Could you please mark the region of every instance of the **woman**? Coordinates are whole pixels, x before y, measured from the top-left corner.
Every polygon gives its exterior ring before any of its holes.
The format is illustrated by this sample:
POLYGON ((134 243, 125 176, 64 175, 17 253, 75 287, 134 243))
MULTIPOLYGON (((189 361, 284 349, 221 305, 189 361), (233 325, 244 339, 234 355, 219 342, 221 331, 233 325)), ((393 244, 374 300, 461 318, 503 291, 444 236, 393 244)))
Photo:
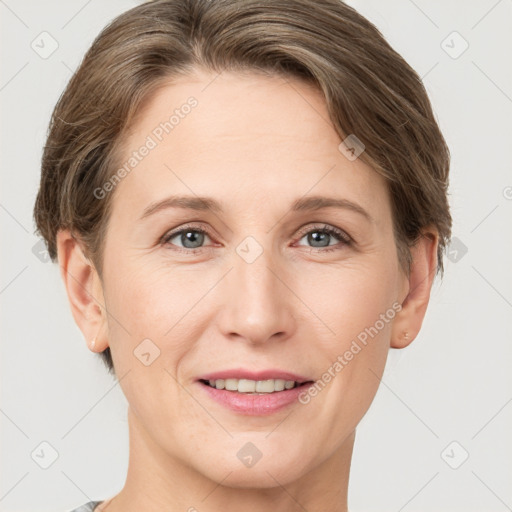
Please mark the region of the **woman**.
POLYGON ((115 19, 98 36, 55 107, 43 157, 41 183, 33 214, 53 261, 58 260, 75 321, 92 351, 99 353, 111 373, 117 377, 129 404, 130 461, 125 486, 114 497, 85 504, 79 511, 200 510, 346 511, 349 474, 356 427, 374 399, 390 347, 406 348, 420 331, 435 274, 443 271, 442 257, 452 227, 447 198, 449 154, 421 80, 368 20, 338 0, 165 0, 137 6, 115 19))

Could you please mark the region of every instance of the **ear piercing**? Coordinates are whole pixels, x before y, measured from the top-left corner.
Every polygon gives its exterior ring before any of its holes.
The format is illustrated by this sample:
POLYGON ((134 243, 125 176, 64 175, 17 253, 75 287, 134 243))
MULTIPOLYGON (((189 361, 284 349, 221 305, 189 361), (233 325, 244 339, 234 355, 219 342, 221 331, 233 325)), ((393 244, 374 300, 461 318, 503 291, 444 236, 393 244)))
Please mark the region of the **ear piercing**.
POLYGON ((96 342, 96 338, 93 338, 90 343, 90 348, 93 349, 94 349, 95 344, 96 342))
POLYGON ((407 341, 408 341, 409 337, 409 333, 407 332, 405 332, 404 335, 404 340, 407 341))

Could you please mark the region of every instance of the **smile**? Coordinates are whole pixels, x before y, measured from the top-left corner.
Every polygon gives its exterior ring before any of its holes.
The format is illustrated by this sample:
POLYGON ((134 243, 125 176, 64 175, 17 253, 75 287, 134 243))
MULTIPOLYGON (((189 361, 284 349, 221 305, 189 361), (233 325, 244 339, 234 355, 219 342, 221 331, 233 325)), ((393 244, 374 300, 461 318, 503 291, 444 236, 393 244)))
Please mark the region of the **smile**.
POLYGON ((313 385, 313 380, 299 384, 295 381, 285 381, 281 379, 270 379, 263 381, 253 381, 245 379, 218 379, 214 381, 215 387, 211 385, 209 381, 201 379, 197 383, 203 391, 211 400, 236 413, 251 416, 265 416, 270 415, 299 402, 298 398, 300 394, 306 392, 309 385, 313 385), (256 391, 263 389, 267 391, 256 391))
POLYGON ((202 380, 200 381, 216 389, 220 390, 224 389, 228 391, 232 391, 240 393, 255 394, 267 394, 291 389, 306 384, 291 380, 277 379, 258 380, 258 381, 247 379, 241 379, 229 378, 231 379, 202 380))

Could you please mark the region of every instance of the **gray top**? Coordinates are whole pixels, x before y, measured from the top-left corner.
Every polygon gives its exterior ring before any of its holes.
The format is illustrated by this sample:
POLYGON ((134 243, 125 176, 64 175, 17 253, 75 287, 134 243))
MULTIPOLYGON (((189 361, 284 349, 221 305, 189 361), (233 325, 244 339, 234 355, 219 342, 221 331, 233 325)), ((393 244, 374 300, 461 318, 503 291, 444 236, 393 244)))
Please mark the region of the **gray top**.
POLYGON ((95 509, 98 504, 102 503, 102 501, 91 501, 69 512, 91 512, 95 509))

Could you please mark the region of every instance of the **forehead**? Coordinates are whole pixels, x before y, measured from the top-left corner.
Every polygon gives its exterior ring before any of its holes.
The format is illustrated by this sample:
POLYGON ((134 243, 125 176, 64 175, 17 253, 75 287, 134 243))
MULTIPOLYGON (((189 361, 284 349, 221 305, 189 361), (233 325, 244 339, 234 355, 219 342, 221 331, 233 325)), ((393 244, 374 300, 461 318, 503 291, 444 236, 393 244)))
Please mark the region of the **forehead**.
POLYGON ((341 139, 332 125, 323 96, 317 89, 296 79, 264 76, 256 73, 241 74, 226 72, 217 75, 198 71, 195 75, 180 78, 159 88, 144 105, 123 142, 122 165, 146 146, 145 155, 126 167, 131 169, 117 186, 115 202, 130 202, 133 211, 143 209, 151 201, 169 194, 215 195, 223 202, 234 202, 240 199, 240 208, 249 197, 269 205, 277 201, 292 201, 310 192, 316 194, 336 192, 347 198, 357 198, 371 210, 386 206, 385 180, 359 159, 351 162, 339 149, 341 139))
POLYGON ((195 147, 195 156, 211 149, 211 144, 217 145, 225 141, 231 144, 230 151, 234 152, 236 143, 243 144, 243 149, 258 149, 258 153, 267 153, 278 145, 306 144, 315 146, 318 152, 324 146, 335 144, 338 138, 329 119, 324 99, 319 90, 310 85, 292 78, 271 77, 257 73, 245 73, 224 72, 218 75, 197 71, 193 75, 174 79, 171 83, 162 85, 147 99, 131 128, 126 141, 128 147, 135 147, 142 136, 151 134, 159 145, 171 146, 186 142, 189 147, 195 147), (260 143, 265 140, 273 141, 269 147, 263 148, 260 143))

